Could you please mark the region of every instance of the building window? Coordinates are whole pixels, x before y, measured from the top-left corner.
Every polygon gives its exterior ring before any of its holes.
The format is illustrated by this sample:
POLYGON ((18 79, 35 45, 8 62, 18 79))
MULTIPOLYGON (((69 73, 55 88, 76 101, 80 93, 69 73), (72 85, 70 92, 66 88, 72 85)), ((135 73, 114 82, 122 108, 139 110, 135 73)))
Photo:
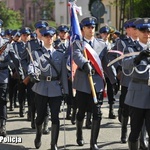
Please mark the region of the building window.
POLYGON ((105 7, 106 13, 104 19, 105 19, 105 23, 108 23, 106 24, 111 25, 111 6, 110 5, 106 5, 105 7))
POLYGON ((31 20, 31 7, 29 7, 29 20, 31 20))
POLYGON ((60 0, 60 3, 64 3, 64 0, 60 0))
POLYGON ((60 16, 60 24, 63 24, 64 22, 64 17, 62 16, 60 16))

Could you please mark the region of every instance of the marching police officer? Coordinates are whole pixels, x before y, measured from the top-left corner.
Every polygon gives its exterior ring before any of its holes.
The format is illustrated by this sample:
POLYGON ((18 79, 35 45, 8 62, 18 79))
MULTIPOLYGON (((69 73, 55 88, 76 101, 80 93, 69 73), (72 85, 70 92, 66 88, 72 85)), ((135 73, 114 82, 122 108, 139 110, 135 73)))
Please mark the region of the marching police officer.
MULTIPOLYGON (((130 80, 131 79, 129 75, 128 77, 128 72, 123 70, 123 73, 122 71, 121 64, 119 64, 118 68, 117 66, 118 74, 120 74, 120 80, 121 90, 121 94, 119 98, 119 118, 118 118, 121 123, 121 141, 122 143, 126 143, 127 141, 127 127, 129 116, 129 106, 125 104, 124 103, 128 87, 130 80)), ((126 35, 125 37, 120 39, 117 44, 117 49, 122 52, 130 46, 134 46, 136 41, 137 41, 137 35, 135 29, 136 31, 135 25, 132 23, 137 20, 137 18, 133 18, 133 19, 128 20, 124 23, 124 27, 126 31, 126 35)))
POLYGON ((128 53, 129 49, 131 54, 132 51, 133 52, 139 52, 139 55, 125 58, 122 63, 123 68, 133 72, 131 75, 131 80, 129 84, 128 91, 125 100, 125 104, 129 105, 129 111, 131 122, 131 130, 128 141, 129 147, 130 150, 137 150, 138 148, 138 139, 144 122, 145 120, 145 124, 148 134, 149 137, 150 135, 150 125, 149 127, 150 122, 149 117, 150 113, 149 92, 150 92, 149 83, 150 76, 149 72, 149 68, 150 60, 149 62, 150 53, 149 49, 150 49, 148 40, 150 36, 150 18, 143 18, 135 21, 134 24, 137 30, 137 34, 139 39, 139 41, 135 46, 128 48, 128 49, 124 51, 128 53))
MULTIPOLYGON (((7 86, 9 86, 8 90, 9 94, 9 98, 10 104, 9 110, 12 111, 14 110, 14 108, 18 107, 17 103, 16 102, 17 98, 17 94, 18 88, 17 89, 18 78, 16 70, 12 62, 11 64, 10 62, 11 68, 9 66, 10 70, 9 85, 7 86)), ((20 32, 17 30, 12 30, 11 33, 11 37, 9 37, 13 39, 12 43, 13 49, 14 47, 15 42, 17 42, 19 40, 20 36, 20 32)))
POLYGON ((69 32, 70 30, 68 26, 66 25, 60 25, 60 27, 59 25, 57 29, 58 33, 58 37, 60 37, 58 39, 54 41, 54 47, 57 48, 62 49, 64 53, 65 53, 69 45, 69 41, 68 36, 69 38, 69 32))
MULTIPOLYGON (((66 25, 61 25, 57 28, 59 39, 58 39, 53 43, 55 43, 55 47, 56 49, 60 49, 64 51, 62 52, 65 53, 66 58, 66 62, 68 58, 69 44, 69 32, 70 30, 68 26, 66 25)), ((65 101, 66 101, 67 105, 66 119, 69 120, 71 119, 71 111, 73 98, 72 93, 72 81, 70 80, 71 78, 71 74, 69 70, 68 71, 68 82, 69 90, 69 94, 65 101)))
MULTIPOLYGON (((116 117, 115 113, 114 115, 114 110, 115 96, 114 94, 112 85, 109 79, 105 73, 105 77, 107 86, 107 93, 109 108, 109 113, 108 118, 113 119, 117 118, 116 117)), ((104 26, 102 27, 101 27, 99 31, 100 35, 100 36, 105 42, 107 46, 107 47, 109 51, 112 47, 112 44, 109 40, 110 32, 110 28, 108 26, 104 26)))
MULTIPOLYGON (((36 22, 34 26, 36 30, 35 31, 36 35, 37 33, 37 40, 38 44, 37 42, 36 47, 33 48, 35 49, 35 50, 39 48, 36 48, 40 46, 41 47, 43 45, 42 42, 43 44, 42 40, 42 36, 40 32, 41 28, 49 26, 47 25, 49 24, 45 21, 39 20, 41 21, 36 22)), ((49 111, 49 107, 47 104, 47 114, 46 112, 45 117, 43 125, 43 134, 49 134, 48 122, 49 120, 49 115, 50 109, 49 111)), ((35 46, 35 43, 34 45, 35 46)))
MULTIPOLYGON (((22 55, 22 60, 23 64, 26 64, 26 71, 31 60, 30 56, 29 55, 32 51, 36 51, 38 49, 42 47, 42 39, 41 41, 42 36, 40 32, 40 29, 44 27, 47 27, 48 25, 49 24, 45 21, 37 21, 34 26, 35 28, 35 33, 33 34, 36 34, 36 38, 32 39, 28 41, 27 41, 26 45, 26 49, 24 49, 24 51, 22 55)), ((34 98, 34 94, 33 91, 30 90, 30 97, 32 97, 31 100, 31 127, 34 128, 35 128, 35 116, 36 110, 34 98)), ((47 109, 47 114, 46 114, 43 126, 43 134, 49 134, 48 124, 49 118, 49 106, 47 109)), ((32 87, 34 83, 30 82, 29 83, 30 87, 32 87)))
POLYGON ((51 130, 51 150, 57 150, 57 143, 59 132, 59 114, 62 98, 62 94, 67 94, 68 94, 67 75, 67 71, 64 58, 64 54, 60 51, 53 48, 53 37, 56 32, 54 28, 50 27, 45 27, 40 30, 42 36, 43 44, 44 44, 42 48, 35 51, 33 51, 33 55, 34 63, 32 63, 29 67, 29 74, 33 80, 37 81, 37 75, 40 80, 38 83, 35 83, 32 89, 35 93, 35 102, 37 111, 36 126, 36 137, 34 143, 35 143, 35 147, 38 148, 41 146, 42 126, 46 114, 47 108, 47 104, 49 104, 51 115, 51 123, 52 121, 51 130), (34 71, 36 67, 38 71, 37 70, 38 74, 34 71), (63 93, 62 92, 63 89, 63 93))
MULTIPOLYGON (((20 31, 20 40, 19 42, 15 42, 14 45, 14 49, 19 58, 22 60, 22 59, 23 54, 26 44, 27 41, 29 40, 30 36, 29 36, 31 32, 31 29, 28 27, 23 27, 20 31)), ((18 83, 18 92, 19 108, 19 113, 20 117, 24 117, 25 113, 25 109, 24 107, 26 96, 26 91, 27 87, 23 81, 22 83, 18 83)), ((22 63, 22 61, 21 62, 21 63, 24 73, 25 78, 27 77, 26 68, 25 69, 26 65, 22 63)), ((28 106, 28 111, 27 119, 30 119, 30 110, 28 106)), ((29 107, 30 106, 30 102, 29 97, 27 94, 28 105, 29 107)), ((28 92, 27 93, 28 95, 28 92)))
MULTIPOLYGON (((20 76, 20 79, 23 79, 23 72, 20 63, 19 59, 15 53, 13 49, 12 44, 10 44, 8 40, 7 44, 0 35, 0 45, 1 47, 0 52, 1 50, 0 59, 0 136, 6 136, 6 127, 7 111, 6 105, 7 103, 6 97, 8 82, 9 74, 8 65, 11 59, 12 60, 15 65, 15 67, 19 76, 20 76)), ((4 21, 0 20, 0 28, 1 26, 3 22, 4 21)))
POLYGON ((99 57, 99 58, 102 62, 103 68, 104 70, 110 78, 111 82, 113 85, 117 93, 116 78, 111 68, 107 68, 107 64, 108 62, 106 57, 107 49, 107 48, 104 42, 100 40, 95 39, 94 36, 95 32, 96 18, 92 17, 86 17, 88 18, 84 18, 81 22, 82 26, 83 38, 83 42, 79 41, 75 42, 73 47, 74 49, 73 58, 78 67, 77 71, 76 69, 75 77, 73 82, 73 86, 76 90, 76 97, 78 108, 76 119, 77 135, 76 133, 77 139, 77 143, 79 146, 83 146, 84 142, 82 134, 82 130, 83 122, 87 108, 89 107, 93 115, 92 126, 91 132, 90 149, 93 150, 98 150, 97 141, 97 140, 99 133, 100 125, 102 117, 101 108, 103 97, 104 84, 103 79, 95 70, 93 73, 93 77, 92 75, 95 84, 95 88, 98 100, 98 104, 95 104, 92 97, 91 90, 88 78, 88 74, 91 74, 93 67, 89 62, 84 56, 83 51, 83 44, 88 43, 91 45, 99 57))
MULTIPOLYGON (((131 79, 130 74, 128 71, 129 70, 120 69, 122 70, 120 74, 121 93, 119 100, 119 109, 121 113, 119 114, 121 123, 121 141, 122 143, 126 143, 127 141, 127 127, 129 116, 129 107, 128 105, 124 103, 128 88, 128 86, 130 82, 131 79)), ((132 18, 134 19, 127 20, 124 24, 124 26, 126 30, 126 36, 123 38, 119 40, 118 39, 117 48, 118 50, 123 52, 123 54, 125 49, 127 52, 128 47, 134 47, 134 46, 138 41, 137 42, 138 35, 137 37, 136 29, 134 23, 134 21, 138 20, 140 18, 132 18)), ((143 124, 143 127, 141 131, 140 138, 140 148, 143 149, 147 149, 147 144, 146 133, 145 124, 143 124)))

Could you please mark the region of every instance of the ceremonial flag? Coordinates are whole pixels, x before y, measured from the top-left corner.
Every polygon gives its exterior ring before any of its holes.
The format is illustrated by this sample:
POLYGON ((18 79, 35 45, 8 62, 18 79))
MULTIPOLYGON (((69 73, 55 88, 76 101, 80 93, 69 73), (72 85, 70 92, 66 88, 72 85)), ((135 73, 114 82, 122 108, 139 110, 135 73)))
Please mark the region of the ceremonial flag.
POLYGON ((86 51, 88 59, 89 59, 97 73, 104 79, 104 76, 102 66, 101 61, 98 55, 94 49, 86 42, 84 42, 84 47, 86 51))
POLYGON ((79 7, 74 3, 69 2, 70 10, 70 20, 71 24, 70 31, 71 29, 70 36, 70 51, 69 56, 67 61, 67 68, 69 68, 68 66, 70 66, 70 68, 69 70, 71 71, 72 80, 73 82, 74 77, 77 67, 77 66, 73 60, 72 55, 73 57, 73 49, 72 45, 75 40, 82 40, 82 36, 79 23, 77 15, 78 12, 81 16, 82 14, 81 7, 79 7))

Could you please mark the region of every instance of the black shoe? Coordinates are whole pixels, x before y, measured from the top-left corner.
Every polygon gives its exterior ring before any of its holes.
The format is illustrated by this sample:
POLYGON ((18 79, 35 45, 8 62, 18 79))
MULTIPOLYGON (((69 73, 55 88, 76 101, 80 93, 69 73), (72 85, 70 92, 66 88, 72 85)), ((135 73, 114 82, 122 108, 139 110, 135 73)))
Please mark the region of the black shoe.
POLYGON ((31 115, 27 114, 27 121, 31 121, 31 115))
POLYGON ((77 134, 77 140, 76 141, 79 146, 83 146, 84 144, 83 136, 82 135, 82 131, 83 121, 76 121, 77 131, 76 136, 77 134))
POLYGON ((116 115, 113 113, 109 113, 109 114, 108 118, 111 119, 116 119, 116 115))
POLYGON ((10 106, 9 111, 14 111, 14 107, 12 106, 10 106))
POLYGON ((34 129, 36 128, 35 123, 36 122, 31 122, 31 128, 34 129))
POLYGON ((20 106, 16 103, 14 103, 14 108, 18 108, 20 106))
POLYGON ((71 118, 71 123, 74 125, 76 122, 76 110, 73 110, 71 118))
POLYGON ((38 126, 36 126, 36 137, 34 141, 34 146, 35 144, 36 149, 39 149, 41 145, 41 141, 42 131, 42 125, 38 126))
POLYGON ((93 123, 90 122, 86 123, 86 127, 85 125, 86 129, 91 129, 92 125, 92 124, 93 123))
POLYGON ((79 146, 83 146, 84 144, 84 140, 82 139, 77 139, 77 141, 76 141, 79 146))
POLYGON ((66 120, 71 120, 71 115, 67 115, 66 118, 66 120))
POLYGON ((43 127, 43 134, 49 134, 50 132, 48 127, 49 117, 50 116, 46 116, 44 120, 43 127))
POLYGON ((6 132, 6 120, 0 120, 0 136, 6 137, 7 133, 6 132))
POLYGON ((19 109, 19 113, 20 117, 24 117, 25 113, 25 111, 23 107, 20 107, 19 109))

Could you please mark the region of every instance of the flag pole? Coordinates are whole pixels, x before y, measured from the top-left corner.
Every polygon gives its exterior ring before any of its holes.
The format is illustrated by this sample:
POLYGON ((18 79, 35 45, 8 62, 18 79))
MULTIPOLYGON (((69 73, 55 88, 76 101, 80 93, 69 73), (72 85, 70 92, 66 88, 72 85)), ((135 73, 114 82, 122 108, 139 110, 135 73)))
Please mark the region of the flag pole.
MULTIPOLYGON (((94 85, 92 75, 90 74, 88 74, 88 77, 91 89, 94 102, 96 105, 98 103, 97 98, 97 97, 94 85)), ((84 52, 84 57, 88 60, 87 54, 85 48, 83 52, 84 52)))
MULTIPOLYGON (((98 103, 98 100, 97 100, 97 95, 96 95, 95 87, 94 86, 92 75, 88 74, 89 83, 90 83, 91 90, 93 98, 95 104, 97 104, 98 103)), ((83 51, 84 52, 84 57, 88 60, 87 54, 85 48, 83 47, 84 48, 84 51, 83 51)), ((70 0, 70 1, 73 4, 72 7, 74 7, 74 5, 77 2, 77 0, 70 0)), ((75 16, 75 15, 77 20, 78 20, 78 18, 77 15, 74 13, 75 16)), ((81 31, 80 31, 80 35, 81 35, 81 31)), ((79 23, 78 23, 78 26, 79 26, 79 23)), ((82 40, 80 39, 83 42, 82 40)), ((79 29, 80 30, 80 29, 79 29)))

